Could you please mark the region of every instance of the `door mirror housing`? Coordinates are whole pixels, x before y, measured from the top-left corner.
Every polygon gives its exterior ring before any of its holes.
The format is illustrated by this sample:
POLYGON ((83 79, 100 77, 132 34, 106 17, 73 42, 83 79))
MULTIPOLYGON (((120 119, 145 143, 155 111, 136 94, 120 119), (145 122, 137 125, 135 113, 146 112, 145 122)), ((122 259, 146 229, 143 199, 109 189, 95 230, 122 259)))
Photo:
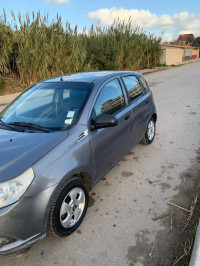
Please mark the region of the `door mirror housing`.
POLYGON ((116 117, 112 115, 106 114, 102 114, 98 116, 95 123, 91 126, 91 130, 93 131, 97 129, 110 127, 115 126, 118 124, 118 121, 116 117))

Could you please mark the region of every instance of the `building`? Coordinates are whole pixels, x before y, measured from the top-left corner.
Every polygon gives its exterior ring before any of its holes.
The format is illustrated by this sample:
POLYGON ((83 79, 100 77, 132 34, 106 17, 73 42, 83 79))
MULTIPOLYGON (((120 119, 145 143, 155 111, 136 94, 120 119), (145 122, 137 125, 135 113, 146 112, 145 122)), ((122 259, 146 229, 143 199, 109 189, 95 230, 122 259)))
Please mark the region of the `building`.
POLYGON ((193 34, 182 34, 181 36, 180 34, 177 40, 178 42, 182 42, 182 43, 187 45, 188 43, 189 45, 189 37, 194 37, 193 34))
POLYGON ((180 45, 166 44, 161 44, 162 53, 161 55, 160 62, 161 64, 172 65, 176 65, 188 60, 195 59, 199 58, 199 55, 200 47, 196 47, 180 45))

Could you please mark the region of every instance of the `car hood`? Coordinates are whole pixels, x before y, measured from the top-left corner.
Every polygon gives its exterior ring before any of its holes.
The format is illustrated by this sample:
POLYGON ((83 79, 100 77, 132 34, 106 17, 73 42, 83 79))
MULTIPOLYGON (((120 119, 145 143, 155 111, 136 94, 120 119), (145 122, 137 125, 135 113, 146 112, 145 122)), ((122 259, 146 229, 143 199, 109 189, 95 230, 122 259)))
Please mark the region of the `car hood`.
POLYGON ((68 131, 57 132, 53 133, 28 133, 24 132, 24 133, 19 132, 0 129, 0 182, 10 179, 17 176, 22 173, 30 167, 47 153, 51 150, 68 136, 68 131))

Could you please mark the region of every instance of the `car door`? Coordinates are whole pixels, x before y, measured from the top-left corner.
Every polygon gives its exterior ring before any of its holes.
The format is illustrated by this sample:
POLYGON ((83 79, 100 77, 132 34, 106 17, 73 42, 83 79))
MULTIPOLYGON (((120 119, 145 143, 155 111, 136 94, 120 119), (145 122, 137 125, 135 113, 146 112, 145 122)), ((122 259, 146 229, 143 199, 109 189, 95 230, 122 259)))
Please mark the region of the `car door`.
POLYGON ((121 86, 119 79, 115 78, 107 83, 101 88, 98 96, 94 104, 91 117, 91 123, 101 114, 108 114, 115 115, 118 120, 118 125, 108 128, 104 128, 96 130, 91 133, 91 141, 93 150, 93 154, 96 168, 96 179, 100 178, 112 165, 122 157, 130 147, 131 131, 131 110, 126 105, 127 100, 124 95, 124 92, 121 86))
POLYGON ((139 81, 136 75, 126 75, 128 76, 123 76, 122 79, 127 90, 129 99, 129 106, 131 107, 132 113, 133 124, 132 131, 132 141, 133 145, 137 143, 141 140, 144 135, 148 121, 149 118, 150 108, 149 93, 146 93, 146 92, 139 81))

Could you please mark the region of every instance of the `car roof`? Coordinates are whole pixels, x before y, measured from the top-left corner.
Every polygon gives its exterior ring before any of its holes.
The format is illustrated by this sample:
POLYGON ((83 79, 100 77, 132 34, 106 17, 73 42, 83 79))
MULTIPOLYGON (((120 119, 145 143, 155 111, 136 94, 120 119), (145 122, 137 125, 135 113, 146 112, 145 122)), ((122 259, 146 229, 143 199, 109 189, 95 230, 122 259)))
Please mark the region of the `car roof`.
POLYGON ((87 72, 71 74, 67 75, 63 75, 47 79, 42 82, 60 82, 58 81, 67 82, 80 82, 93 83, 101 81, 103 81, 114 76, 123 74, 142 75, 138 72, 132 71, 99 71, 95 72, 87 72))

